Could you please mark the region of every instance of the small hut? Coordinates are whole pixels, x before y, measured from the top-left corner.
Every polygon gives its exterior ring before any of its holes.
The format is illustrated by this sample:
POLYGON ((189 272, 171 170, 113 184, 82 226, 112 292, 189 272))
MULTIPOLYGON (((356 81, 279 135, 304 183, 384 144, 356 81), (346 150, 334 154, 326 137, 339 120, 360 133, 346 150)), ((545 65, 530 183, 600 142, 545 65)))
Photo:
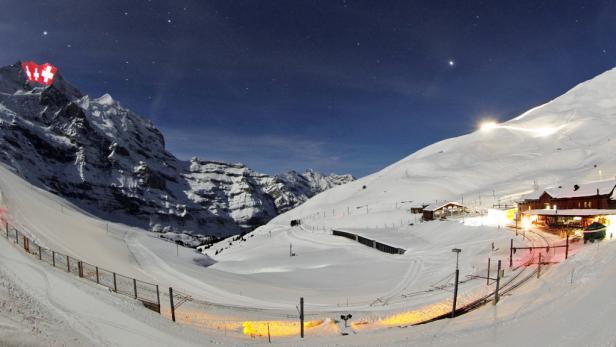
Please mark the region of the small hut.
POLYGON ((412 203, 410 207, 410 213, 413 214, 422 214, 425 207, 429 206, 429 204, 423 203, 412 203))

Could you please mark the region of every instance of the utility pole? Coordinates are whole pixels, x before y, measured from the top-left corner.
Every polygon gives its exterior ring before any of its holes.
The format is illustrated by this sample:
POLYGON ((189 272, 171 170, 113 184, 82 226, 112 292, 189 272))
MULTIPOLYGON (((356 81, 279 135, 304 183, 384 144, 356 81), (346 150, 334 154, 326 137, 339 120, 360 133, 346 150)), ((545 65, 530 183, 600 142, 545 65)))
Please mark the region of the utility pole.
POLYGON ((170 306, 171 310, 172 320, 174 322, 176 321, 175 316, 175 309, 173 297, 173 292, 172 287, 169 287, 170 306))
POLYGON ((499 295, 500 284, 501 272, 501 260, 498 260, 497 267, 496 285, 495 296, 494 304, 495 306, 498 302, 500 298, 499 295))
POLYGON ((569 236, 567 232, 566 240, 565 255, 565 259, 569 258, 568 257, 569 247, 569 236))
POLYGON ((300 299, 300 328, 301 326, 300 334, 301 338, 304 338, 304 299, 302 296, 300 299))
POLYGON ((487 285, 489 285, 490 275, 490 270, 491 260, 489 257, 488 259, 487 276, 487 285))
POLYGON ((452 307, 451 318, 454 318, 456 309, 457 299, 458 290, 459 274, 458 259, 460 251, 462 250, 458 248, 454 248, 453 250, 452 248, 452 252, 456 253, 456 266, 455 275, 454 292, 453 303, 452 307))
POLYGON ((512 267, 512 263, 513 247, 513 239, 511 239, 510 242, 510 268, 512 267))
POLYGON ((540 278, 541 266, 541 253, 539 253, 538 262, 538 267, 537 276, 538 280, 540 278))

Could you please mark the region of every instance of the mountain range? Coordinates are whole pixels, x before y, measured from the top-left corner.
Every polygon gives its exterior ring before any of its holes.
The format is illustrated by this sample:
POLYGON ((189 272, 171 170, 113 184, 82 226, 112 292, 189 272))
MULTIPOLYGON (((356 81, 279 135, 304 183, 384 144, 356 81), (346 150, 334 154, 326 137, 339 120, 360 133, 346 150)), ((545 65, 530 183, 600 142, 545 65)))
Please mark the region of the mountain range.
POLYGON ((236 234, 262 225, 279 214, 297 206, 311 197, 332 187, 350 182, 354 179, 351 175, 325 175, 311 170, 301 173, 293 171, 278 175, 269 175, 257 172, 240 163, 228 163, 201 159, 181 160, 166 150, 164 136, 153 123, 122 106, 108 94, 95 98, 85 95, 58 74, 50 87, 35 86, 28 82, 19 62, 0 69, 0 161, 32 184, 69 199, 79 207, 103 218, 147 228, 157 232, 184 232, 194 234, 222 236, 236 234))

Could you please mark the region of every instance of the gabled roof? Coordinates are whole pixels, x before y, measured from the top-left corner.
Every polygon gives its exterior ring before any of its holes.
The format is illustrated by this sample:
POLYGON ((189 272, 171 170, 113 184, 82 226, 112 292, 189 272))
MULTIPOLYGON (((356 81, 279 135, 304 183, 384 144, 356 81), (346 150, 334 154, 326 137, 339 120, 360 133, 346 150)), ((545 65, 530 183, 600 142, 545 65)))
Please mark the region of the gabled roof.
POLYGON ((599 195, 612 195, 612 199, 616 199, 613 194, 616 186, 616 180, 610 180, 608 181, 600 181, 577 185, 573 184, 565 186, 549 188, 542 190, 538 190, 521 196, 521 200, 538 200, 545 192, 551 197, 556 199, 595 196, 599 193, 599 195))
POLYGON ((616 181, 612 180, 607 181, 603 181, 593 182, 585 184, 581 184, 577 185, 577 189, 574 185, 563 186, 562 188, 552 188, 545 191, 554 198, 568 198, 592 196, 601 195, 611 195, 616 187, 616 181))
POLYGON ((440 209, 446 206, 451 204, 456 205, 460 207, 464 207, 463 205, 457 202, 445 201, 441 201, 443 202, 439 202, 431 204, 424 208, 424 211, 435 211, 440 209))
POLYGON ((539 190, 526 194, 522 195, 520 198, 520 200, 538 200, 540 197, 544 192, 543 190, 539 190))

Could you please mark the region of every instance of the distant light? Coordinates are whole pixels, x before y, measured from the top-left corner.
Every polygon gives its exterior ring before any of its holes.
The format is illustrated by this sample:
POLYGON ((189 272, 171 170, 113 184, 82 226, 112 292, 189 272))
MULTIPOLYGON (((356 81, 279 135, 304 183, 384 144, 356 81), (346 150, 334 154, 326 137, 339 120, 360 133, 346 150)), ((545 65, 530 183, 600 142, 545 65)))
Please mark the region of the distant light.
POLYGON ((487 131, 498 127, 498 125, 496 122, 492 121, 483 121, 480 126, 480 130, 485 131, 487 131))
POLYGON ((46 36, 48 35, 48 31, 43 31, 43 35, 46 36))
POLYGON ((455 61, 453 60, 449 60, 448 62, 449 66, 453 66, 452 67, 455 65, 455 61))

